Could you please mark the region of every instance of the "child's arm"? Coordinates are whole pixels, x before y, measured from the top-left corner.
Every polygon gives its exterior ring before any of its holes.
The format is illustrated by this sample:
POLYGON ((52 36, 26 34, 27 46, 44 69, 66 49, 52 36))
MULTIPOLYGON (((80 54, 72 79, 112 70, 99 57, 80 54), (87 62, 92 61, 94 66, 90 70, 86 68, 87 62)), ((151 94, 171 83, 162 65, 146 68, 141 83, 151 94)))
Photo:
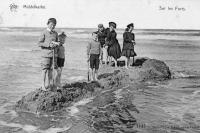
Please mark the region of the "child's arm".
POLYGON ((60 44, 59 42, 52 41, 49 45, 49 47, 54 48, 61 45, 60 44))
POLYGON ((135 35, 136 34, 132 33, 133 39, 132 41, 135 46, 136 44, 135 39, 135 35))
POLYGON ((39 38, 38 45, 38 46, 43 48, 56 47, 58 45, 60 44, 57 42, 55 42, 51 41, 53 42, 45 41, 45 35, 46 34, 42 33, 39 38))
POLYGON ((55 47, 59 46, 60 44, 60 42, 58 40, 58 35, 56 31, 56 41, 52 41, 50 44, 50 47, 54 48, 55 47))
POLYGON ((45 37, 44 33, 42 33, 39 38, 38 45, 40 47, 49 47, 49 42, 45 41, 45 37))
POLYGON ((99 50, 100 54, 99 59, 101 59, 103 52, 100 44, 99 46, 99 50))

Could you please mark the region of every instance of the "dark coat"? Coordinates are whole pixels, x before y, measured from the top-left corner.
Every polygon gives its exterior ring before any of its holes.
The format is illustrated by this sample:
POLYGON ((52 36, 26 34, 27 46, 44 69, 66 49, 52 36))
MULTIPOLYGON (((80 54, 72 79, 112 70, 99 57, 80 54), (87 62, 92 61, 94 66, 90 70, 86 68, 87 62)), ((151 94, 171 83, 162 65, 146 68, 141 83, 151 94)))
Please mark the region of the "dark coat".
POLYGON ((135 37, 134 33, 128 32, 124 32, 123 37, 123 50, 129 50, 133 49, 134 51, 134 46, 132 41, 135 41, 135 37))
POLYGON ((117 37, 117 33, 115 31, 112 31, 108 32, 106 40, 106 44, 108 45, 108 55, 114 57, 116 59, 120 58, 121 54, 121 50, 120 46, 116 37, 117 37))
POLYGON ((99 30, 95 32, 98 36, 98 39, 101 45, 102 48, 105 43, 105 41, 107 34, 106 33, 106 29, 103 29, 103 31, 99 31, 99 30))
POLYGON ((111 46, 115 44, 116 43, 118 43, 118 41, 116 37, 117 37, 117 33, 114 31, 110 31, 112 32, 108 32, 106 41, 107 41, 108 46, 111 46))
POLYGON ((133 33, 126 31, 125 31, 123 35, 123 44, 122 55, 121 53, 122 56, 131 57, 137 56, 136 52, 134 50, 134 43, 136 43, 132 41, 135 41, 135 35, 133 33))

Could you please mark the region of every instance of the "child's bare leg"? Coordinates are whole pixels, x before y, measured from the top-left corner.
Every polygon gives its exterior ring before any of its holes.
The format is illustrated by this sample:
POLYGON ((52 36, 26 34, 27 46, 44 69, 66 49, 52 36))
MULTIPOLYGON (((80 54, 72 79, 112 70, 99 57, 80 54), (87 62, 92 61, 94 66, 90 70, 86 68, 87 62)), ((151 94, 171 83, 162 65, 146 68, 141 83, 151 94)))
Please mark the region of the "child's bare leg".
POLYGON ((117 60, 113 57, 112 57, 114 61, 115 65, 116 68, 117 66, 117 60))
POLYGON ((100 56, 101 54, 100 59, 100 64, 103 64, 103 51, 101 51, 101 52, 100 56))
POLYGON ((57 88, 58 84, 57 81, 58 73, 58 69, 55 69, 53 72, 52 70, 53 76, 54 81, 53 79, 54 83, 53 81, 53 87, 56 88, 57 88))
POLYGON ((96 82, 98 79, 98 69, 95 69, 94 78, 96 82))
POLYGON ((43 69, 45 70, 42 70, 42 79, 43 77, 42 82, 42 89, 45 90, 46 90, 46 85, 45 87, 47 74, 47 69, 43 69))
POLYGON ((125 68, 128 68, 128 60, 126 56, 125 61, 125 68))
POLYGON ((92 76, 93 76, 92 73, 92 68, 90 68, 89 71, 89 81, 93 81, 92 76))
POLYGON ((58 73, 57 76, 57 81, 56 79, 58 87, 61 87, 61 79, 62 67, 60 67, 56 70, 58 70, 57 73, 58 73))
POLYGON ((61 83, 61 81, 62 77, 61 79, 62 75, 62 71, 63 67, 61 67, 60 70, 60 74, 59 81, 59 85, 62 86, 61 83))
POLYGON ((95 69, 93 67, 92 72, 92 76, 90 77, 92 77, 91 81, 94 81, 95 79, 95 69))
POLYGON ((47 71, 48 77, 48 89, 50 87, 51 89, 53 85, 52 78, 53 80, 52 75, 52 69, 50 69, 47 71))
POLYGON ((132 66, 134 66, 134 55, 133 57, 133 61, 132 66))
POLYGON ((108 56, 109 64, 110 66, 112 62, 111 56, 108 56))
POLYGON ((130 67, 130 57, 127 57, 127 66, 130 67))
POLYGON ((105 60, 106 64, 105 62, 106 65, 108 61, 108 56, 107 47, 104 49, 106 49, 105 52, 105 60))

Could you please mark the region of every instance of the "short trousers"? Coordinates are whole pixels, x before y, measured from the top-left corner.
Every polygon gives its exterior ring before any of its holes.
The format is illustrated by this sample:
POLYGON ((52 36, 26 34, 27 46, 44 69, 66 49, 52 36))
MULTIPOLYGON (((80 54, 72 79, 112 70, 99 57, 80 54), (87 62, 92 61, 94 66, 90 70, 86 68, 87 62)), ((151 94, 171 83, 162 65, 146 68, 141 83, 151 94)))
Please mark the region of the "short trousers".
POLYGON ((91 54, 90 57, 90 68, 93 69, 95 68, 97 71, 99 68, 99 61, 100 63, 99 58, 99 54, 91 54))
POLYGON ((63 67, 64 66, 65 58, 59 58, 58 56, 57 61, 57 66, 59 67, 63 67))
MULTIPOLYGON (((43 71, 45 69, 50 69, 48 70, 52 69, 53 62, 53 58, 51 57, 44 57, 43 59, 42 57, 42 62, 41 63, 43 71)), ((57 58, 55 58, 54 63, 55 61, 54 66, 55 70, 57 67, 57 58)))

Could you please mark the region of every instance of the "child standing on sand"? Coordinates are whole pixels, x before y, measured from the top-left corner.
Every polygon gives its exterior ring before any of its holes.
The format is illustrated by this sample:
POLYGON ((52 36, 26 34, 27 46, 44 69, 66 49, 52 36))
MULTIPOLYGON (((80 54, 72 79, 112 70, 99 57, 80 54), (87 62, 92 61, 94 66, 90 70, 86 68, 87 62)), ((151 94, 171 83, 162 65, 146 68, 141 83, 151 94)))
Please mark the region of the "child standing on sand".
POLYGON ((101 51, 101 45, 99 41, 98 42, 98 37, 96 33, 92 33, 92 37, 91 42, 90 40, 88 44, 87 51, 88 61, 90 62, 91 74, 90 74, 91 76, 90 77, 91 81, 97 81, 98 73, 99 65, 102 52, 101 51))
POLYGON ((115 67, 117 67, 117 59, 120 58, 121 54, 121 49, 117 38, 117 34, 115 30, 117 25, 116 24, 115 22, 109 22, 109 26, 110 30, 107 35, 106 42, 108 46, 108 50, 109 62, 110 62, 109 64, 113 63, 111 62, 112 60, 113 59, 115 63, 115 67))
POLYGON ((66 37, 67 37, 63 31, 62 33, 58 35, 58 40, 60 43, 59 47, 58 45, 58 50, 57 55, 58 53, 57 62, 57 67, 58 65, 57 74, 57 83, 58 87, 61 87, 61 76, 62 70, 64 66, 65 58, 65 49, 63 45, 65 42, 66 37))
POLYGON ((125 62, 125 66, 126 68, 130 67, 130 57, 133 57, 133 66, 134 64, 134 56, 136 56, 137 55, 134 50, 134 45, 136 44, 135 41, 135 36, 133 32, 132 34, 132 32, 134 28, 134 24, 132 23, 130 24, 128 24, 126 30, 123 35, 123 43, 122 56, 125 56, 126 58, 125 62))
POLYGON ((58 35, 56 31, 54 30, 57 22, 55 18, 49 18, 47 24, 47 29, 44 30, 40 36, 38 44, 39 48, 40 46, 42 50, 42 79, 43 77, 42 84, 42 88, 43 90, 47 90, 47 88, 51 87, 52 78, 55 78, 53 77, 52 76, 52 67, 57 68, 57 64, 55 62, 53 67, 53 56, 55 57, 56 52, 53 52, 54 48, 58 46, 60 44, 56 41, 58 41, 58 35), (47 81, 47 86, 46 83, 46 79, 47 81))
POLYGON ((106 34, 106 30, 103 25, 104 24, 99 24, 98 27, 98 31, 94 32, 96 33, 98 37, 98 41, 100 42, 102 50, 102 55, 101 53, 102 56, 100 62, 102 64, 106 63, 105 64, 107 63, 107 46, 105 44, 105 39, 107 35, 106 34))

